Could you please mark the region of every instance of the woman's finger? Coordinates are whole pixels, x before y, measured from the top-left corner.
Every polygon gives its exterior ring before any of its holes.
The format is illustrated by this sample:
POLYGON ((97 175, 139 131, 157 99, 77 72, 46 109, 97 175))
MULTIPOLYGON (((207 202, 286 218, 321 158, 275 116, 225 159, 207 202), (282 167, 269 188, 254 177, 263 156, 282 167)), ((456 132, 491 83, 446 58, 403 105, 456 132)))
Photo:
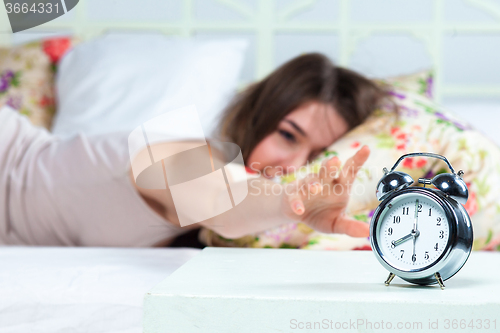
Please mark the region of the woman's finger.
POLYGON ((314 195, 320 193, 322 189, 322 184, 320 178, 315 174, 310 174, 303 180, 305 188, 306 188, 308 192, 314 195))
POLYGON ((352 237, 369 237, 369 224, 364 222, 353 219, 345 215, 343 215, 338 217, 332 227, 332 233, 339 233, 346 234, 352 237))
POLYGON ((295 182, 288 185, 285 189, 285 193, 287 197, 290 208, 294 214, 298 215, 302 215, 305 211, 305 207, 302 198, 302 194, 300 193, 301 189, 299 185, 304 183, 302 182, 295 181, 295 182))
POLYGON ((341 163, 340 159, 336 156, 335 156, 331 158, 322 162, 322 163, 319 176, 323 184, 329 184, 333 182, 338 176, 339 174, 341 163))
POLYGON ((354 181, 359 170, 369 157, 370 151, 369 147, 365 144, 361 149, 356 152, 352 157, 347 160, 339 175, 339 182, 346 184, 350 184, 354 181))

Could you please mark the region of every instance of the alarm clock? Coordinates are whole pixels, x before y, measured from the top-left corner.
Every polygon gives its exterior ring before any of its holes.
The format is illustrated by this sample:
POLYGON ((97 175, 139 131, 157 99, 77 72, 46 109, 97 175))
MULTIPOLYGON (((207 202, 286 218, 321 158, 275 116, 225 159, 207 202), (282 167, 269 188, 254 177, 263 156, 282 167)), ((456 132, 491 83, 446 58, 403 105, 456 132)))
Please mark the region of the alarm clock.
POLYGON ((442 290, 445 286, 443 282, 455 275, 464 265, 471 252, 473 240, 473 230, 469 216, 463 206, 468 198, 468 189, 462 177, 463 171, 456 173, 445 157, 434 153, 410 153, 400 157, 390 171, 383 167, 384 175, 378 183, 376 191, 377 199, 381 202, 373 214, 370 226, 370 240, 373 252, 378 260, 390 273, 385 283, 387 287, 396 275, 408 282, 420 285, 429 285, 438 283, 442 290), (440 159, 446 163, 452 173, 441 173, 431 179, 419 178, 418 182, 424 187, 409 187, 415 182, 408 174, 395 170, 399 163, 407 157, 423 156, 440 159), (435 188, 425 187, 432 184, 435 188))

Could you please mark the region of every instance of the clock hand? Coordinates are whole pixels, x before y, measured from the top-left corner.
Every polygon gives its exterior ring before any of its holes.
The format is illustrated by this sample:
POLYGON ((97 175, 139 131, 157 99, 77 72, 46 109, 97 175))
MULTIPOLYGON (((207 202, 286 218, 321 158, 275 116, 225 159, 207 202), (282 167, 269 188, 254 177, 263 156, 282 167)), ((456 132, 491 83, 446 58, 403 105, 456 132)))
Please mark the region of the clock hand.
POLYGON ((414 258, 416 260, 415 248, 416 238, 417 237, 413 237, 413 251, 412 260, 414 263, 414 258))
POLYGON ((419 235, 419 232, 417 228, 418 218, 418 199, 416 199, 415 210, 415 214, 413 228, 411 232, 411 233, 413 237, 413 250, 412 261, 415 262, 416 258, 416 253, 415 249, 416 239, 419 235))
POLYGON ((417 228, 418 216, 418 198, 416 201, 415 212, 415 216, 414 221, 413 228, 411 231, 411 233, 401 238, 391 242, 391 246, 395 247, 403 243, 411 238, 413 238, 413 254, 415 257, 415 245, 416 239, 419 235, 420 233, 417 228))
POLYGON ((412 238, 414 238, 414 234, 412 233, 409 234, 401 238, 391 242, 391 244, 395 247, 399 245, 412 238))
POLYGON ((418 201, 419 203, 418 199, 416 199, 415 210, 414 221, 413 228, 412 232, 415 233, 416 233, 418 229, 417 230, 418 214, 418 201))

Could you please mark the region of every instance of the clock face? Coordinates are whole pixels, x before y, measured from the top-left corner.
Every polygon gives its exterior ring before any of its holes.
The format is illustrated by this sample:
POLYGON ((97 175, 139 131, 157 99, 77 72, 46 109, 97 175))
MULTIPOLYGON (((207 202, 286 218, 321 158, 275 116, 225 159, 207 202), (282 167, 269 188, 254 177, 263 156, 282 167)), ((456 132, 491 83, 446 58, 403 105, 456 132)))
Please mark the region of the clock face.
POLYGON ((450 234, 450 226, 444 210, 438 202, 427 196, 415 193, 398 196, 389 202, 385 213, 380 215, 376 234, 378 246, 385 261, 395 268, 403 271, 420 270, 434 263, 443 253, 446 248, 450 234))

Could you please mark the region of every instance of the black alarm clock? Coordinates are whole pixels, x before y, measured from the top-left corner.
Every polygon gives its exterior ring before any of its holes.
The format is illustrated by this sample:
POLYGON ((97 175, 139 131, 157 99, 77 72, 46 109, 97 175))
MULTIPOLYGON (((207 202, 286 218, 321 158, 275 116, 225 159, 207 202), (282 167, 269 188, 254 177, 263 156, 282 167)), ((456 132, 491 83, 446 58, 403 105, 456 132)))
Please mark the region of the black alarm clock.
POLYGON ((462 177, 463 171, 456 173, 446 158, 440 155, 431 153, 410 153, 400 157, 390 171, 384 168, 384 175, 378 183, 376 191, 377 200, 382 201, 373 214, 370 226, 370 240, 373 251, 377 259, 390 273, 385 283, 387 287, 396 275, 412 284, 429 285, 438 283, 442 290, 445 286, 443 282, 455 275, 464 265, 471 252, 473 240, 473 230, 470 218, 463 206, 468 198, 468 189, 462 177), (438 174, 431 179, 419 178, 418 182, 424 187, 409 187, 415 182, 408 174, 394 170, 403 159, 415 156, 423 156, 437 158, 445 161, 451 172, 438 174), (432 184, 435 188, 425 187, 432 184))

